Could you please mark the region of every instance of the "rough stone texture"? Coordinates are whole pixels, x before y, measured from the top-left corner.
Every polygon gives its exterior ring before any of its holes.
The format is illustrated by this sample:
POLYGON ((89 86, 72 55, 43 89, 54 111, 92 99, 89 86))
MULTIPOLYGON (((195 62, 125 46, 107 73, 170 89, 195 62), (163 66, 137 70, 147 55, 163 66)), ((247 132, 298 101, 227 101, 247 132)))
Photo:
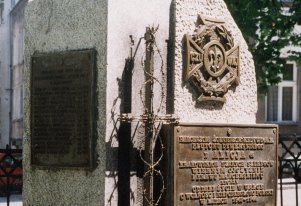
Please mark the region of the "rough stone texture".
POLYGON ((181 122, 215 123, 255 123, 257 106, 256 95, 257 92, 256 87, 255 72, 253 60, 251 55, 239 29, 230 14, 223 0, 175 0, 175 11, 175 28, 174 32, 175 44, 174 80, 174 114, 179 117, 181 122), (228 29, 233 35, 235 44, 240 44, 240 62, 241 74, 240 78, 241 82, 236 88, 235 90, 229 90, 225 96, 228 101, 223 105, 215 105, 211 103, 207 103, 201 104, 196 102, 197 96, 193 93, 193 89, 187 83, 183 83, 182 76, 183 68, 182 45, 182 40, 185 33, 192 33, 195 28, 198 14, 214 18, 220 19, 225 21, 228 29))
POLYGON ((25 206, 30 205, 38 206, 55 205, 104 205, 105 159, 106 161, 105 144, 105 109, 106 99, 104 98, 106 94, 106 57, 107 15, 107 1, 99 0, 35 0, 29 2, 25 14, 25 59, 24 82, 24 128, 25 128, 23 153, 24 171, 23 203, 25 206), (36 52, 50 52, 81 49, 95 48, 97 52, 97 87, 98 109, 99 119, 97 119, 97 142, 96 149, 98 166, 92 171, 66 169, 62 170, 43 170, 30 167, 30 60, 32 55, 36 52))

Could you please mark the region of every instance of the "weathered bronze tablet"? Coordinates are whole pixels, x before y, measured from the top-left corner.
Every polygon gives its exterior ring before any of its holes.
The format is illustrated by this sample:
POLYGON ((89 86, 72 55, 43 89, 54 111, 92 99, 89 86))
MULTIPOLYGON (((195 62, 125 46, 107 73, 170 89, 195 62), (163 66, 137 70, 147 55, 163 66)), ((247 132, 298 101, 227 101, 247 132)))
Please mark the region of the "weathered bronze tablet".
POLYGON ((226 205, 241 205, 272 206, 276 205, 277 181, 277 157, 278 127, 274 125, 198 125, 180 124, 169 131, 173 133, 170 144, 170 161, 173 166, 169 175, 171 178, 169 191, 171 205, 180 206, 226 205))
POLYGON ((32 58, 31 83, 31 164, 36 166, 55 167, 68 167, 91 168, 93 164, 93 152, 92 145, 93 127, 94 92, 95 94, 94 80, 95 52, 92 50, 82 50, 80 51, 73 51, 34 55, 32 58))

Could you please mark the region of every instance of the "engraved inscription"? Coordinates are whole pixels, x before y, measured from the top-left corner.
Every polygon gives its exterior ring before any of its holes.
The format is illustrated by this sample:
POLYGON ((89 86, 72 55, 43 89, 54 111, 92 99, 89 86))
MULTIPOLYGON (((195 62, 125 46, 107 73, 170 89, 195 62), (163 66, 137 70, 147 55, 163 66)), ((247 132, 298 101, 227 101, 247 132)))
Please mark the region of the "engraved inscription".
POLYGON ((94 52, 90 50, 78 51, 37 55, 32 58, 31 107, 31 122, 32 144, 32 164, 39 166, 78 167, 91 167, 91 151, 92 125, 93 72, 94 56, 94 52))
POLYGON ((276 201, 277 165, 277 135, 273 131, 276 127, 254 127, 254 128, 239 126, 235 127, 227 126, 203 126, 180 126, 176 129, 174 142, 176 155, 174 181, 175 189, 175 205, 182 206, 191 205, 195 206, 216 205, 275 205, 276 201))

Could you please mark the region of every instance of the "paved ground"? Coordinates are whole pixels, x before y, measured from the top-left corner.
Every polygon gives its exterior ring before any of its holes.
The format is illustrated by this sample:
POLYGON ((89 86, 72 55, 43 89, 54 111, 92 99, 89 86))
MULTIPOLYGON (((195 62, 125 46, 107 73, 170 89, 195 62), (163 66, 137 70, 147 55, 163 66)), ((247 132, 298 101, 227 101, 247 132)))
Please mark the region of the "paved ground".
MULTIPOLYGON (((290 183, 294 183, 294 179, 286 179, 282 182, 287 183, 283 185, 283 206, 295 206, 296 204, 296 199, 295 184, 287 184, 290 183)), ((11 196, 10 206, 22 206, 22 196, 20 195, 15 195, 11 196)), ((0 197, 0 206, 6 206, 6 198, 4 197, 0 197)), ((298 187, 298 191, 299 203, 301 203, 301 184, 299 184, 298 187)), ((278 202, 277 206, 281 206, 280 201, 280 195, 279 184, 278 187, 278 198, 277 202, 278 202)))
MULTIPOLYGON (((10 199, 10 206, 22 206, 22 196, 20 195, 12 195, 10 199)), ((6 201, 6 197, 0 197, 0 206, 5 206, 7 205, 6 201)))
MULTIPOLYGON (((282 206, 295 206, 296 204, 296 188, 295 184, 294 179, 284 179, 283 182, 283 204, 282 206)), ((301 184, 298 184, 298 202, 300 206, 301 200, 301 184)), ((278 202, 277 206, 281 206, 280 198, 280 188, 278 183, 278 187, 277 204, 278 202)))

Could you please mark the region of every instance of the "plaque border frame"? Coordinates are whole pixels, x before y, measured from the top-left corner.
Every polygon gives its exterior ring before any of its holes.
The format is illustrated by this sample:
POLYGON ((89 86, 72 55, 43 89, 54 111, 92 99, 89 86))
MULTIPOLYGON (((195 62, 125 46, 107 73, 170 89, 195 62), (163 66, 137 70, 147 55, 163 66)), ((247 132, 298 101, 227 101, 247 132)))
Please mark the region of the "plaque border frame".
POLYGON ((30 58, 30 81, 29 88, 30 86, 29 99, 29 106, 30 110, 29 115, 29 119, 30 127, 29 125, 30 136, 29 140, 30 150, 30 166, 34 168, 41 169, 51 169, 55 170, 60 169, 77 169, 92 170, 97 166, 95 161, 96 157, 95 151, 96 139, 97 135, 96 132, 96 119, 97 115, 96 103, 97 97, 96 87, 97 79, 96 74, 97 74, 96 70, 97 62, 97 51, 93 48, 86 48, 88 49, 70 50, 59 51, 41 52, 35 52, 30 58), (65 166, 58 164, 39 164, 34 162, 33 157, 32 132, 33 128, 32 115, 33 117, 32 103, 33 95, 32 91, 33 85, 33 62, 35 58, 52 55, 58 55, 71 53, 75 53, 80 52, 90 53, 91 57, 91 67, 90 65, 91 73, 91 85, 90 83, 91 98, 90 100, 91 102, 89 111, 90 115, 89 121, 91 121, 90 128, 91 133, 88 141, 89 149, 89 163, 82 166, 76 166, 78 165, 73 166, 71 165, 65 166))
POLYGON ((177 142, 175 133, 176 133, 178 128, 182 126, 189 126, 194 127, 198 126, 203 127, 225 127, 248 128, 265 128, 276 129, 275 135, 276 139, 274 144, 276 144, 275 148, 276 156, 275 155, 276 162, 275 166, 276 170, 276 182, 274 185, 274 200, 277 205, 277 188, 278 172, 279 174, 278 167, 279 166, 278 159, 279 149, 278 145, 279 139, 279 126, 276 124, 235 124, 215 123, 217 124, 211 123, 196 123, 178 122, 180 123, 170 126, 163 126, 163 133, 167 138, 163 141, 168 144, 167 148, 166 155, 170 155, 166 159, 165 165, 167 169, 167 176, 165 180, 167 183, 167 190, 165 195, 164 202, 170 204, 174 206, 177 201, 176 188, 175 189, 176 178, 175 173, 176 175, 176 167, 175 162, 178 158, 178 154, 176 153, 175 146, 177 142))

